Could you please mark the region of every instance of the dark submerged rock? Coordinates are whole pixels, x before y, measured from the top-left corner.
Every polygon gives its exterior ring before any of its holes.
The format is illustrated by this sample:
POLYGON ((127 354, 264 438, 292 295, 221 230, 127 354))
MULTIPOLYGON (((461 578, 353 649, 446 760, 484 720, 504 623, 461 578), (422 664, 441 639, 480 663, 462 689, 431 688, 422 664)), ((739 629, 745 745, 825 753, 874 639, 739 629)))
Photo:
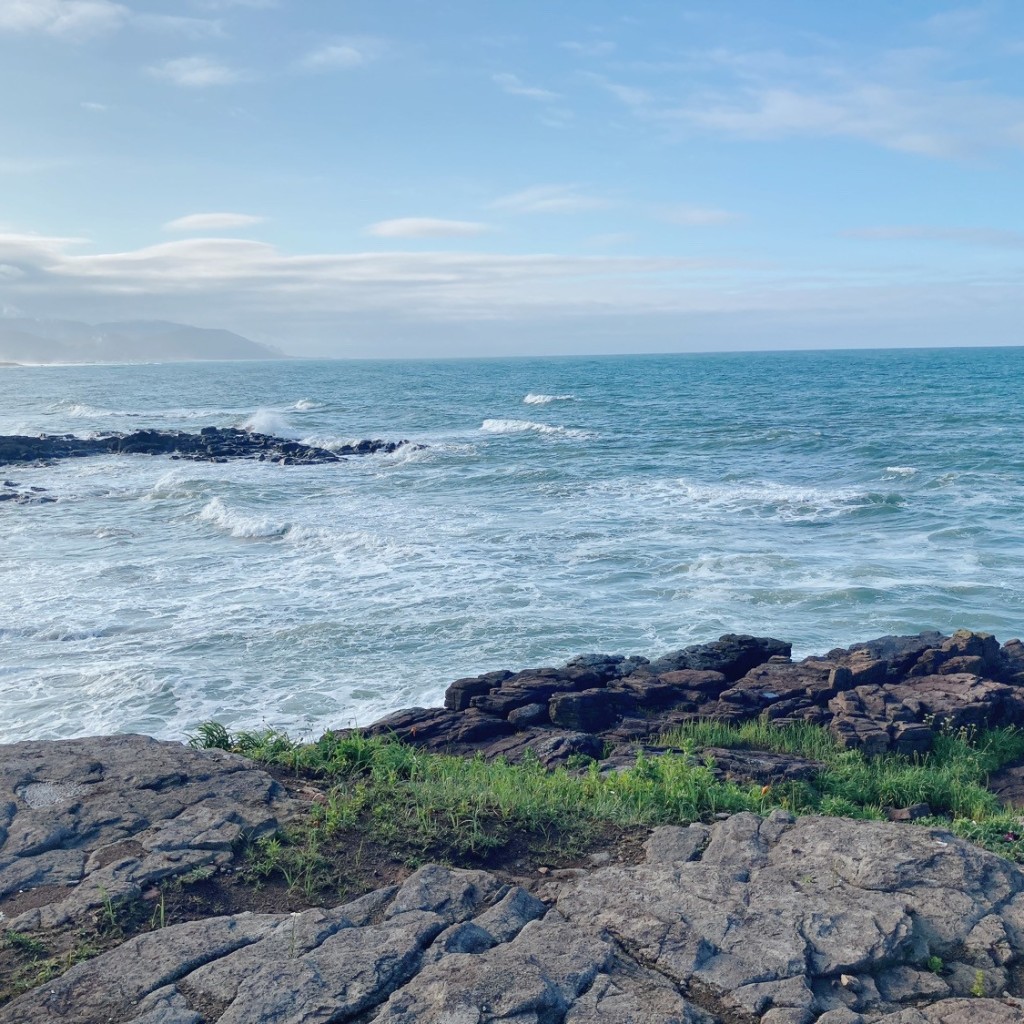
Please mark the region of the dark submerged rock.
POLYGON ((114 433, 84 438, 73 435, 0 436, 0 465, 20 463, 45 464, 56 460, 110 454, 168 455, 175 458, 197 461, 224 461, 230 459, 251 459, 290 465, 320 465, 344 461, 344 456, 394 452, 401 447, 410 445, 409 441, 388 442, 381 440, 365 440, 333 450, 235 428, 204 427, 199 433, 145 429, 126 434, 114 433))

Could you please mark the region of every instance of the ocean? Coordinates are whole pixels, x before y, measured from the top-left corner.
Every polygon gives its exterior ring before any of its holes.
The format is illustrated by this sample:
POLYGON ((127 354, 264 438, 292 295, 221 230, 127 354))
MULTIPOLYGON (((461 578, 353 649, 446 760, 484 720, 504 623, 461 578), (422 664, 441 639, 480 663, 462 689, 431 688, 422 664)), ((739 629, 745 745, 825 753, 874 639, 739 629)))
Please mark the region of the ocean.
POLYGON ((427 447, 315 467, 243 463, 202 464, 145 456, 107 456, 46 466, 0 468, 2 478, 49 489, 54 505, 0 504, 0 741, 133 731, 180 740, 209 718, 237 729, 281 728, 298 737, 371 721, 401 707, 439 704, 448 681, 487 670, 561 663, 581 651, 652 655, 731 632, 766 634, 792 641, 796 657, 884 634, 972 627, 1008 639, 1024 629, 1024 349, 957 349, 430 361, 300 361, 0 368, 0 434, 32 434, 239 425, 330 447, 359 438, 408 439, 427 447))

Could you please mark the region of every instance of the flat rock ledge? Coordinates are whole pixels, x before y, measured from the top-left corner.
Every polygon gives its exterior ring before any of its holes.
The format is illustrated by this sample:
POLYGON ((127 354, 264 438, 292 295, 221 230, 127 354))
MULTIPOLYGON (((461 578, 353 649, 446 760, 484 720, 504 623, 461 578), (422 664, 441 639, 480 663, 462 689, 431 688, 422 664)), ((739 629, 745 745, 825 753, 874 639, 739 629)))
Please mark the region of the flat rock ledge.
POLYGON ((203 868, 230 866, 240 841, 275 832, 297 809, 274 779, 244 758, 221 751, 196 750, 135 734, 61 741, 24 742, 0 747, 0 931, 31 932, 81 923, 90 910, 112 901, 133 900, 154 884, 203 868))
POLYGON ((205 427, 199 433, 146 429, 128 433, 112 433, 85 438, 74 435, 0 436, 0 466, 15 464, 47 464, 58 460, 110 454, 132 454, 163 455, 194 461, 224 462, 233 459, 245 459, 278 463, 285 465, 320 465, 345 461, 345 457, 393 452, 412 443, 406 440, 396 442, 366 439, 333 450, 236 428, 205 427))
POLYGON ((745 812, 712 826, 662 827, 651 833, 643 864, 599 868, 532 893, 482 872, 425 865, 404 882, 337 907, 287 915, 242 914, 187 923, 145 933, 0 1007, 0 1024, 328 1024, 485 1024, 1021 1024, 1024 974, 1024 871, 943 831, 880 823, 774 814, 766 818, 745 812))
MULTIPOLYGON (((492 672, 455 681, 446 690, 443 708, 413 708, 397 712, 361 731, 369 735, 392 735, 408 743, 437 752, 520 760, 528 750, 550 767, 579 754, 599 759, 610 769, 633 763, 637 750, 659 752, 658 737, 678 726, 705 718, 734 723, 765 717, 777 724, 805 722, 827 727, 841 746, 873 755, 891 751, 910 755, 929 751, 938 729, 994 727, 1024 722, 1024 644, 1015 638, 1002 645, 990 634, 961 630, 948 637, 937 632, 885 637, 793 662, 789 643, 773 638, 731 634, 655 658, 597 654, 580 655, 563 666, 492 672)), ((822 766, 793 757, 737 751, 716 751, 719 770, 730 777, 772 783, 810 776, 822 766)))

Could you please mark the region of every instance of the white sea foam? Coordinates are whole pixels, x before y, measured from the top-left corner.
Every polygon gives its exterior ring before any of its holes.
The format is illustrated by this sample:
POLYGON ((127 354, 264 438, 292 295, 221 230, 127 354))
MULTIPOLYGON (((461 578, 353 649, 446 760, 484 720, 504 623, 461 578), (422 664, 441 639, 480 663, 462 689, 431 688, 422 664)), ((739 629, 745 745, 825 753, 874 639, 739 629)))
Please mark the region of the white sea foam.
POLYGON ((554 435, 579 439, 586 439, 594 436, 591 432, 562 426, 545 424, 526 420, 510 419, 485 419, 481 425, 480 429, 485 432, 495 434, 511 434, 533 432, 543 435, 554 435))
POLYGON ((289 529, 287 524, 282 525, 264 517, 248 515, 231 509, 218 497, 214 497, 199 513, 200 519, 226 531, 233 537, 241 539, 276 539, 285 536, 289 529))
POLYGON ((537 405, 542 405, 562 401, 571 401, 575 399, 575 396, 571 394, 563 394, 557 395, 533 393, 528 393, 523 400, 524 404, 537 405))
POLYGON ((110 408, 72 401, 62 401, 49 406, 47 412, 71 419, 101 420, 114 419, 144 420, 149 422, 214 421, 244 415, 245 411, 237 408, 195 407, 150 408, 110 408))
POLYGON ((82 403, 73 403, 71 404, 64 404, 55 411, 59 411, 67 417, 75 419, 96 419, 131 415, 126 412, 101 408, 82 403))
POLYGON ((313 400, 303 398, 294 403, 293 409, 296 411, 310 411, 323 408, 323 405, 313 400))
POLYGON ((241 425, 241 429, 249 432, 270 435, 278 437, 291 437, 294 433, 293 428, 281 411, 275 409, 261 408, 252 413, 241 425))
POLYGON ((884 472, 889 476, 907 478, 917 475, 919 471, 916 467, 898 466, 886 466, 884 472))

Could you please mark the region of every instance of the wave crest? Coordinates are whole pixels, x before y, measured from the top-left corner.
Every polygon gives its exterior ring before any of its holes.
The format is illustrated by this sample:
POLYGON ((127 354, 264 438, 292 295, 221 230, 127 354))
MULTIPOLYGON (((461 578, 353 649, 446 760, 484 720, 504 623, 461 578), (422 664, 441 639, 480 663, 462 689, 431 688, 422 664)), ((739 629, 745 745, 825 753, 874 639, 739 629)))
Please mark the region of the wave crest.
POLYGON ((252 516, 232 510, 218 497, 214 497, 199 513, 200 519, 226 531, 233 537, 241 539, 277 539, 283 537, 289 531, 289 526, 275 523, 264 517, 252 516))
POLYGON ((247 418, 240 426, 242 430, 252 433, 288 438, 293 436, 293 428, 286 418, 280 411, 272 409, 258 409, 247 418))
POLYGON ((592 433, 582 430, 560 426, 544 424, 526 420, 510 419, 485 419, 479 428, 484 432, 496 434, 511 434, 533 432, 543 435, 559 436, 577 439, 586 439, 594 436, 592 433))
POLYGON ((556 395, 536 393, 528 393, 523 399, 524 404, 537 405, 542 405, 554 402, 575 400, 575 396, 571 394, 564 394, 556 395))

